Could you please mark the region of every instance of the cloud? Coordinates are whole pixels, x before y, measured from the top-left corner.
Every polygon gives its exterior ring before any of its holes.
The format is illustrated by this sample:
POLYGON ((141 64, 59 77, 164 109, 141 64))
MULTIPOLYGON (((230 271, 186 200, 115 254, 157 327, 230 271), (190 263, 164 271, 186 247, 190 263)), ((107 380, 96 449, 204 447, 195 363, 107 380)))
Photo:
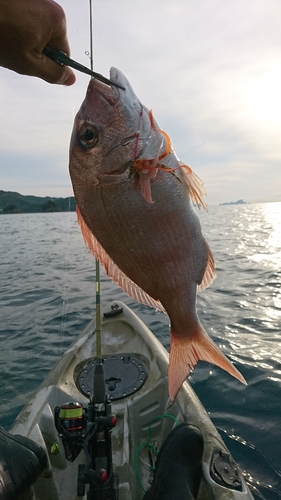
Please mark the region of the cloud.
MULTIPOLYGON (((211 204, 243 197, 248 200, 281 197, 280 186, 281 85, 280 26, 281 5, 279 0, 213 0, 178 0, 164 2, 160 0, 134 2, 130 0, 97 0, 94 4, 94 69, 108 77, 110 66, 116 66, 124 72, 141 101, 152 110, 158 123, 170 136, 178 156, 192 167, 205 183, 211 204)), ((0 157, 0 176, 11 190, 30 185, 36 195, 46 185, 45 195, 51 195, 60 190, 65 193, 69 189, 68 166, 69 139, 75 114, 84 98, 89 77, 78 74, 76 84, 70 88, 62 88, 0 69, 0 102, 2 119, 0 157)), ((87 66, 89 59, 85 53, 89 48, 89 3, 70 0, 60 0, 66 12, 72 56, 87 66)))

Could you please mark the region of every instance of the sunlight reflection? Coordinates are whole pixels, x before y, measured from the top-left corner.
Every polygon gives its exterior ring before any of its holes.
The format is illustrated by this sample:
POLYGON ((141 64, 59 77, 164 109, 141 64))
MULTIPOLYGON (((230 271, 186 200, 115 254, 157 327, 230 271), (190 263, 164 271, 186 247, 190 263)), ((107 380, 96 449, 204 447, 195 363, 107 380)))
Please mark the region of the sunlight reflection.
POLYGON ((268 379, 274 382, 281 382, 281 379, 276 377, 271 376, 269 377, 268 378, 268 379))
POLYGON ((280 270, 281 252, 281 205, 280 201, 275 203, 271 203, 259 205, 259 213, 257 213, 257 220, 253 221, 254 220, 249 221, 247 232, 239 245, 239 250, 243 250, 247 247, 249 259, 257 263, 271 263, 276 270, 280 270))

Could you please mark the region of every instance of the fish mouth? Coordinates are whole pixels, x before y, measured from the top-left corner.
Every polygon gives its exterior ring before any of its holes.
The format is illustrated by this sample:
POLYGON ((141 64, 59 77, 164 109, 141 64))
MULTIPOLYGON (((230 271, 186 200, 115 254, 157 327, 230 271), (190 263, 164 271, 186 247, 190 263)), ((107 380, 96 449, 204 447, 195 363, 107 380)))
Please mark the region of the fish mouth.
POLYGON ((111 67, 110 70, 110 81, 111 81, 116 84, 117 84, 122 87, 126 90, 127 87, 129 82, 128 81, 124 74, 118 69, 114 67, 111 67))
POLYGON ((122 102, 130 102, 134 106, 140 102, 136 95, 129 81, 121 71, 115 67, 111 67, 109 73, 112 86, 104 83, 99 80, 92 78, 90 81, 88 88, 88 92, 89 94, 97 92, 107 100, 112 105, 116 104, 119 100, 122 102), (117 83, 118 86, 113 85, 117 83))
POLYGON ((129 82, 123 73, 115 67, 111 67, 109 72, 111 85, 105 83, 97 79, 93 78, 90 81, 88 87, 88 95, 90 96, 95 94, 96 91, 99 94, 105 99, 107 100, 109 104, 114 105, 120 100, 126 99, 125 91, 127 90, 126 94, 128 94, 132 97, 134 94, 133 90, 129 82))
POLYGON ((94 96, 96 92, 97 93, 103 97, 109 104, 114 105, 119 99, 119 91, 122 92, 122 90, 114 86, 110 86, 107 84, 100 81, 92 77, 89 83, 87 93, 88 97, 94 96))
POLYGON ((110 79, 100 76, 102 78, 96 77, 92 77, 89 84, 90 88, 94 89, 103 94, 110 93, 114 91, 118 96, 118 90, 124 92, 126 89, 126 85, 130 83, 128 81, 121 71, 116 68, 111 68, 109 72, 110 79), (118 83, 122 80, 122 84, 118 83))
POLYGON ((141 154, 149 139, 151 128, 150 121, 147 117, 148 113, 146 108, 142 105, 135 93, 129 81, 123 73, 115 67, 111 67, 109 72, 110 80, 113 84, 112 86, 106 84, 96 79, 92 78, 89 83, 87 93, 85 100, 85 106, 82 115, 85 120, 85 116, 91 117, 92 109, 102 109, 104 115, 111 116, 110 120, 114 120, 114 114, 116 113, 121 115, 126 123, 127 134, 113 144, 109 150, 104 154, 108 157, 118 149, 123 148, 133 149, 133 161, 135 161, 141 154), (111 109, 105 107, 104 99, 108 103, 111 109), (115 83, 124 88, 125 90, 114 85, 115 83))

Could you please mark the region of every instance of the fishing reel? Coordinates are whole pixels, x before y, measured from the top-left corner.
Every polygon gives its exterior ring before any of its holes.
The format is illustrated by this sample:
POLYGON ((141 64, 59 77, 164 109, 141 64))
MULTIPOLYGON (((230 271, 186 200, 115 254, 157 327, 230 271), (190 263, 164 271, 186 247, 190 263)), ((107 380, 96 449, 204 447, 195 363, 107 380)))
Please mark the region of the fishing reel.
POLYGON ((104 432, 110 430, 116 425, 117 421, 116 416, 109 413, 105 415, 99 413, 105 413, 93 411, 93 408, 89 406, 91 411, 89 413, 89 408, 84 408, 83 405, 78 402, 69 402, 54 408, 54 415, 55 425, 59 435, 62 440, 65 452, 65 457, 68 461, 73 462, 84 447, 85 443, 87 443, 93 438, 95 434, 104 432))
POLYGON ((116 416, 111 413, 111 405, 107 403, 97 405, 92 400, 86 408, 78 402, 69 402, 54 408, 54 417, 55 425, 64 446, 65 458, 72 463, 83 449, 86 459, 86 464, 79 465, 78 474, 78 478, 77 495, 82 497, 85 493, 85 485, 90 483, 92 495, 88 498, 95 499, 94 492, 96 487, 98 489, 103 485, 105 489, 112 492, 112 496, 107 498, 115 498, 114 477, 112 467, 111 431, 117 422, 116 416))
POLYGON ((87 416, 85 410, 81 404, 77 402, 68 402, 61 406, 54 407, 54 415, 55 425, 60 438, 61 437, 65 453, 65 457, 68 461, 73 462, 83 448, 83 434, 87 427, 87 416))

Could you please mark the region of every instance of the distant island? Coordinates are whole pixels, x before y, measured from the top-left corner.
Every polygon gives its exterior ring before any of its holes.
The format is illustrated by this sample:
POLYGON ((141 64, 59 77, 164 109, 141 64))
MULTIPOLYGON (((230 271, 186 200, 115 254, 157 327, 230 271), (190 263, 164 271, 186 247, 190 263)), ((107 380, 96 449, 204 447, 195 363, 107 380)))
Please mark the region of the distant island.
POLYGON ((241 199, 235 202, 226 202, 219 204, 220 206, 227 205, 234 205, 245 204, 247 203, 243 200, 241 199))
POLYGON ((49 197, 39 197, 31 195, 22 195, 16 192, 13 192, 0 190, 0 214, 32 213, 64 212, 75 211, 76 205, 74 197, 61 198, 49 197))

